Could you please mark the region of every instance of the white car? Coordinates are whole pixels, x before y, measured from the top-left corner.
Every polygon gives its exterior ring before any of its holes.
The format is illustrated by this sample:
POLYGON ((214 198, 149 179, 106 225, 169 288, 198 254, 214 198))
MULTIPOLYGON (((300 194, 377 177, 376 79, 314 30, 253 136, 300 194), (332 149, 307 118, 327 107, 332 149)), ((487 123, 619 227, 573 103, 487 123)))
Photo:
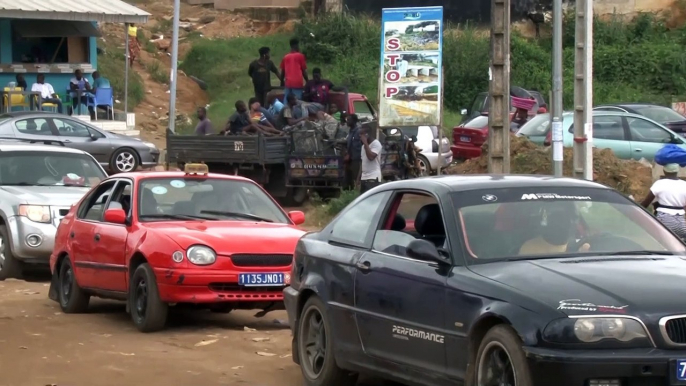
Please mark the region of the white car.
POLYGON ((409 137, 416 137, 416 146, 422 149, 418 156, 422 175, 430 175, 436 172, 440 163, 440 167, 445 167, 451 164, 453 160, 453 155, 450 149, 450 143, 447 137, 443 136, 439 153, 439 128, 436 126, 409 126, 405 127, 401 127, 403 134, 409 137))

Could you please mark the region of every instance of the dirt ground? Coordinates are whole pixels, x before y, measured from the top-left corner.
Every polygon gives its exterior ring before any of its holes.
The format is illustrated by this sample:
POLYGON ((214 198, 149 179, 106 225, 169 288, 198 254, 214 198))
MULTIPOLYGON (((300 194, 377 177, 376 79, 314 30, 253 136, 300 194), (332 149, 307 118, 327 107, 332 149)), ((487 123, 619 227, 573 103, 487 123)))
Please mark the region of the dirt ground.
MULTIPOLYGON (((299 367, 292 362, 290 344, 291 335, 287 325, 285 311, 275 311, 259 319, 253 317, 254 312, 240 311, 226 315, 202 311, 181 310, 171 314, 169 329, 158 333, 143 334, 134 329, 122 303, 93 299, 89 314, 69 315, 61 313, 59 305, 47 298, 49 285, 48 281, 30 282, 8 280, 0 284, 0 386, 117 386, 127 384, 144 384, 148 386, 233 385, 277 386, 303 386, 299 367)), ((370 386, 382 385, 380 381, 365 379, 359 385, 370 386)))

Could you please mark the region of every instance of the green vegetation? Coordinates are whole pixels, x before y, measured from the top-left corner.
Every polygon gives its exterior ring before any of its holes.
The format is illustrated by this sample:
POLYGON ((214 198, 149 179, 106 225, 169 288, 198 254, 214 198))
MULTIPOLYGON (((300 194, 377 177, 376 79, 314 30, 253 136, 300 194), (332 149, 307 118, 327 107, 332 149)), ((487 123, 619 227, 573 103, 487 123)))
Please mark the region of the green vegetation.
POLYGON ((309 203, 313 206, 312 210, 308 210, 305 227, 321 228, 327 224, 340 212, 360 195, 357 191, 343 191, 339 197, 329 200, 326 202, 317 196, 310 197, 309 203))
MULTIPOLYGON (((122 103, 123 107, 125 84, 125 54, 124 50, 113 46, 107 46, 104 53, 98 55, 98 70, 102 76, 109 80, 114 91, 114 98, 122 103)), ((128 76, 129 80, 128 89, 128 106, 130 112, 145 98, 145 92, 142 79, 136 71, 130 69, 128 76)))
POLYGON ((169 84, 169 77, 165 70, 161 66, 160 62, 158 60, 154 60, 147 65, 147 69, 150 74, 151 78, 156 82, 163 84, 169 84))

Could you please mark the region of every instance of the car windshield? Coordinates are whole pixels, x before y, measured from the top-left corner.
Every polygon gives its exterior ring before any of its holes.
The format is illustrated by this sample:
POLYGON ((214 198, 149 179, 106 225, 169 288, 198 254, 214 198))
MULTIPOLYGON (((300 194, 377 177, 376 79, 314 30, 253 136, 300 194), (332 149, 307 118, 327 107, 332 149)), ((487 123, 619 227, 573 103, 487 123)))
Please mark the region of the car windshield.
POLYGON ((278 223, 290 223, 288 217, 260 187, 251 182, 217 178, 204 178, 191 177, 187 178, 151 178, 145 179, 140 182, 138 193, 139 199, 138 215, 140 221, 199 220, 224 220, 269 222, 278 223))
POLYGON ((516 135, 528 137, 535 136, 546 136, 550 126, 550 122, 551 116, 547 113, 543 114, 539 114, 535 116, 520 128, 516 135))
POLYGON ((469 120, 466 124, 465 122, 464 127, 469 128, 475 128, 480 129, 484 127, 487 127, 488 123, 488 116, 482 115, 469 120))
POLYGON ((684 244, 671 233, 652 216, 632 201, 614 190, 591 188, 530 187, 500 189, 478 190, 455 193, 453 197, 458 213, 468 253, 472 258, 472 262, 570 257, 580 256, 674 254, 684 255, 686 251, 684 244))
POLYGON ((0 153, 0 185, 7 186, 77 186, 90 187, 96 185, 107 177, 101 168, 93 158, 85 154, 43 151, 9 151, 0 153))
POLYGON ((636 107, 635 110, 640 114, 661 124, 671 122, 677 122, 686 120, 686 118, 670 108, 665 107, 661 106, 645 106, 641 107, 636 107))

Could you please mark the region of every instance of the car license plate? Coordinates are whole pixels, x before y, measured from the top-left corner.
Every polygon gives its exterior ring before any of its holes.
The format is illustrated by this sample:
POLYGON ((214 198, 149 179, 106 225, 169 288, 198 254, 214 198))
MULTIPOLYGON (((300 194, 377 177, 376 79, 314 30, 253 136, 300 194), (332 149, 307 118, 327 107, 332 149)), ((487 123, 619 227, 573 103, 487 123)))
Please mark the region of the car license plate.
POLYGON ((471 142, 471 138, 468 136, 461 136, 460 139, 461 142, 471 142))
POLYGON ((672 374, 670 377, 671 381, 671 385, 686 385, 686 359, 671 360, 671 370, 672 374))
POLYGON ((240 273, 239 276, 239 285, 248 286, 285 286, 284 273, 240 273))

